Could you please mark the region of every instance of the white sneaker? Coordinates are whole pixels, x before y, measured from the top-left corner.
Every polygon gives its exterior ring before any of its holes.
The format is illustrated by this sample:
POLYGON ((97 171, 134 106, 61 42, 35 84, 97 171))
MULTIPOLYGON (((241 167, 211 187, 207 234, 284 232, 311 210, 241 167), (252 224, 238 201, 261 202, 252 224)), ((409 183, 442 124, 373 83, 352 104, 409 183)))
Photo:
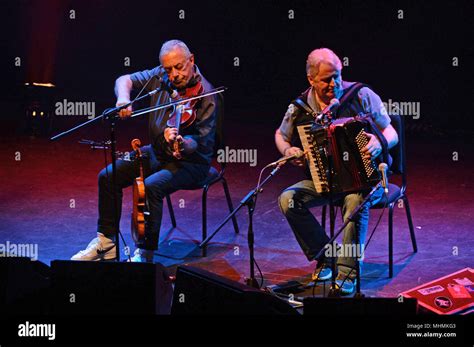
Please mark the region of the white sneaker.
POLYGON ((114 241, 110 238, 101 233, 97 233, 97 237, 92 240, 88 245, 86 249, 80 251, 71 258, 71 260, 87 261, 91 261, 110 260, 116 259, 116 247, 114 241))
POLYGON ((127 261, 136 262, 153 262, 154 255, 154 251, 152 250, 148 250, 137 248, 134 253, 134 255, 127 261))

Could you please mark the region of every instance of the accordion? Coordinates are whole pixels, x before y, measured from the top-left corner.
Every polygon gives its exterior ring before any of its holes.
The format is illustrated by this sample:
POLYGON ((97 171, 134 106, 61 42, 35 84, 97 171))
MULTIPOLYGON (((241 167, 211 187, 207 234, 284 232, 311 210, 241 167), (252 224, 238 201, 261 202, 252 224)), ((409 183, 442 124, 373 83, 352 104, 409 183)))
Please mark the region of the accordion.
POLYGON ((298 132, 304 151, 308 151, 307 161, 316 192, 321 194, 329 192, 329 181, 328 148, 332 153, 332 193, 349 193, 369 190, 379 182, 381 177, 375 160, 362 158, 362 150, 369 141, 364 132, 373 133, 372 128, 373 124, 362 117, 337 119, 330 125, 326 127, 313 123, 297 126, 298 132))

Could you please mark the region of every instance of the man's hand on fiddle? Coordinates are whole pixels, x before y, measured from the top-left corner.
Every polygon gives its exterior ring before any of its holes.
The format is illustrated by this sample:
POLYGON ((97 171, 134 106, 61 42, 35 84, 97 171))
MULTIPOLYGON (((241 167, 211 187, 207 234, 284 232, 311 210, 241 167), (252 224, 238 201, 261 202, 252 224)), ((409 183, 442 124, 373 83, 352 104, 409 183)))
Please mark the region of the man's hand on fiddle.
POLYGON ((375 135, 369 133, 365 133, 367 137, 369 140, 368 144, 362 149, 363 157, 365 159, 373 159, 377 157, 381 154, 382 150, 382 146, 380 142, 375 135))
POLYGON ((177 140, 182 140, 182 136, 180 135, 178 135, 178 129, 176 128, 166 128, 164 132, 164 137, 167 143, 171 144, 173 142, 177 140))
MULTIPOLYGON (((124 119, 128 118, 131 116, 132 110, 132 106, 128 106, 127 108, 120 110, 118 114, 119 118, 124 119)), ((116 107, 121 106, 130 102, 130 100, 117 100, 116 107)))
POLYGON ((290 147, 285 150, 284 156, 289 156, 296 155, 301 156, 300 158, 291 160, 291 163, 296 166, 303 166, 305 163, 305 159, 303 155, 303 151, 300 148, 296 147, 290 147))

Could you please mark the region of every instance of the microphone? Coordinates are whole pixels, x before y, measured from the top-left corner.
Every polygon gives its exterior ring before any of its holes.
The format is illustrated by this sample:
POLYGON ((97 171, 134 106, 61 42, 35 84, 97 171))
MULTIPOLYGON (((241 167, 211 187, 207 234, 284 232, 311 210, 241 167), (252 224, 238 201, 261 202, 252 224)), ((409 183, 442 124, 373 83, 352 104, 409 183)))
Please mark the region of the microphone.
POLYGON ((162 77, 158 77, 159 80, 161 84, 159 89, 168 92, 168 93, 172 99, 177 99, 179 95, 177 90, 173 88, 169 80, 170 79, 165 79, 162 77))
POLYGON ((278 160, 267 165, 268 167, 271 166, 275 166, 283 162, 285 162, 291 160, 300 158, 307 154, 307 150, 303 152, 297 153, 293 155, 283 157, 278 160))
POLYGON ((339 99, 335 98, 332 98, 328 106, 325 107, 317 117, 316 119, 317 121, 321 121, 326 115, 334 110, 338 107, 339 107, 340 103, 339 99))
POLYGON ((385 194, 388 194, 388 177, 387 172, 388 166, 387 164, 382 162, 382 163, 379 164, 378 169, 382 176, 382 186, 384 189, 385 194))

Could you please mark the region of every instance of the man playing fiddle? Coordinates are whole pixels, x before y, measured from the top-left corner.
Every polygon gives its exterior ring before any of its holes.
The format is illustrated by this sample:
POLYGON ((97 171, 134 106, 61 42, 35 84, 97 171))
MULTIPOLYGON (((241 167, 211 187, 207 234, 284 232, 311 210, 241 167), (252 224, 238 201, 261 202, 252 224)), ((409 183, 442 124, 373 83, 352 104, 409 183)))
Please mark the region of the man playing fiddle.
MULTIPOLYGON (((147 202, 149 214, 146 225, 145 237, 142 243, 136 244, 137 248, 131 260, 137 262, 151 262, 155 251, 158 247, 164 197, 178 190, 194 187, 204 180, 208 174, 214 149, 218 104, 214 95, 201 98, 195 105, 196 119, 188 128, 178 130, 174 127, 168 127, 167 122, 173 110, 172 106, 149 114, 149 130, 150 144, 141 148, 144 157, 143 164, 147 202), (173 144, 176 140, 182 142, 182 151, 179 156, 173 149, 173 144)), ((114 85, 117 98, 117 106, 129 103, 131 90, 144 90, 148 92, 158 88, 164 83, 181 94, 190 88, 200 87, 203 92, 210 91, 214 87, 204 78, 195 64, 194 57, 184 42, 177 40, 164 42, 159 55, 160 65, 154 68, 119 77, 114 85)), ((98 174, 99 193, 97 235, 89 244, 85 250, 80 251, 70 259, 74 260, 110 260, 116 257, 115 237, 116 233, 114 220, 112 171, 111 164, 98 174)), ((120 219, 122 201, 122 189, 132 185, 139 172, 139 165, 137 161, 116 160, 116 193, 118 200, 118 214, 120 219)), ((151 107, 171 101, 169 92, 161 91, 151 96, 151 107)), ((133 108, 129 107, 120 111, 119 118, 124 119, 130 117, 133 108)))

